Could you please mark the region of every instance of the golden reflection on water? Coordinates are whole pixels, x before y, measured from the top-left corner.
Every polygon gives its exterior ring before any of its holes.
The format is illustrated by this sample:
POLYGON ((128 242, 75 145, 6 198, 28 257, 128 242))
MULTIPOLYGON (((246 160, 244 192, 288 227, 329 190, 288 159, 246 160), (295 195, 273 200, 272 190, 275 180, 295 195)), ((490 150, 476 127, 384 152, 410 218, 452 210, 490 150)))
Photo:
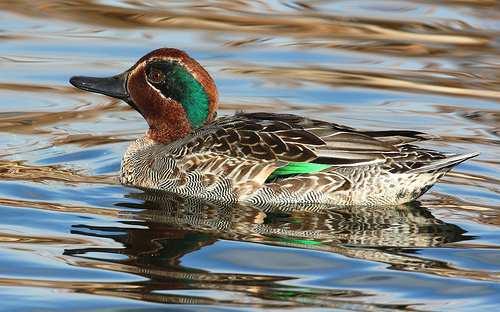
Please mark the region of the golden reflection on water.
POLYGON ((429 301, 459 302, 438 292, 444 289, 466 292, 465 280, 489 293, 500 278, 495 261, 483 256, 486 249, 492 259, 498 250, 500 176, 498 168, 500 114, 497 107, 500 96, 499 30, 500 8, 497 1, 322 1, 47 1, 0 1, 0 39, 4 45, 0 61, 4 74, 0 79, 0 205, 5 221, 0 221, 0 246, 8 258, 22 252, 11 272, 0 274, 0 287, 30 287, 151 302, 261 308, 316 307, 358 310, 407 309, 437 309, 429 301), (145 125, 135 113, 121 103, 96 95, 81 92, 67 85, 68 76, 83 73, 109 75, 129 67, 145 50, 172 45, 193 52, 215 77, 220 87, 222 114, 240 110, 289 112, 370 128, 402 127, 429 132, 439 137, 429 145, 437 149, 480 151, 482 155, 450 174, 420 202, 408 206, 346 209, 320 209, 316 207, 291 207, 286 211, 263 211, 252 207, 215 204, 121 188, 116 177, 120 157, 127 143, 143 133, 145 125), (216 252, 221 263, 234 256, 233 265, 251 265, 247 272, 227 267, 196 267, 189 259, 227 242, 240 243, 247 248, 272 248, 272 256, 256 256, 233 247, 216 252), (273 257, 310 264, 307 273, 322 265, 328 254, 328 263, 339 266, 322 271, 329 279, 312 286, 301 272, 272 272, 273 257), (377 289, 377 283, 401 278, 401 289, 409 283, 435 285, 428 288, 438 295, 431 298, 393 288, 377 289), (43 273, 27 275, 23 270, 46 265, 45 261, 25 264, 24 259, 41 257, 64 272, 64 277, 43 273), (86 277, 87 271, 106 273, 105 277, 86 277), (372 278, 353 277, 360 272, 372 278), (471 253, 461 258, 454 253, 471 253))
MULTIPOLYGON (((245 74, 250 74, 263 77, 276 82, 285 82, 289 79, 293 81, 299 77, 301 81, 318 83, 336 86, 355 86, 376 88, 392 90, 406 90, 420 92, 431 92, 464 96, 482 97, 500 99, 500 91, 480 89, 469 89, 461 80, 460 85, 446 80, 433 78, 432 76, 425 77, 421 72, 409 74, 380 74, 367 72, 345 71, 337 71, 329 69, 293 68, 272 67, 258 68, 247 65, 241 65, 245 69, 231 68, 226 69, 232 73, 245 74)), ((495 88, 500 87, 496 84, 495 88)))
POLYGON ((32 166, 26 165, 19 161, 14 162, 12 161, 4 161, 0 160, 0 179, 5 180, 15 180, 39 182, 54 181, 61 181, 69 184, 88 183, 103 183, 114 184, 118 183, 118 179, 110 176, 88 176, 80 174, 72 170, 68 170, 60 167, 61 166, 32 166))

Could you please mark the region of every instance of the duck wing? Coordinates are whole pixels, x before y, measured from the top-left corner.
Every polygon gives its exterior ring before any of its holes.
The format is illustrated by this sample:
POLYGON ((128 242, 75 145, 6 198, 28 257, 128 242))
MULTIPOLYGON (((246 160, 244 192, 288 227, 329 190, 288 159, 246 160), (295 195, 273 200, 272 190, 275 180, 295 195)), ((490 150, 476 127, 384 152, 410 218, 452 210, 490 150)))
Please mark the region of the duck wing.
POLYGON ((333 123, 310 119, 295 115, 289 114, 257 113, 240 113, 233 116, 220 118, 211 124, 198 130, 182 144, 186 154, 201 151, 208 151, 238 157, 266 160, 277 160, 289 162, 308 162, 338 166, 367 164, 371 163, 384 162, 389 158, 394 158, 394 162, 403 162, 408 155, 411 159, 426 156, 423 154, 415 155, 415 149, 405 149, 408 143, 428 139, 428 135, 415 131, 360 131, 353 128, 333 123))

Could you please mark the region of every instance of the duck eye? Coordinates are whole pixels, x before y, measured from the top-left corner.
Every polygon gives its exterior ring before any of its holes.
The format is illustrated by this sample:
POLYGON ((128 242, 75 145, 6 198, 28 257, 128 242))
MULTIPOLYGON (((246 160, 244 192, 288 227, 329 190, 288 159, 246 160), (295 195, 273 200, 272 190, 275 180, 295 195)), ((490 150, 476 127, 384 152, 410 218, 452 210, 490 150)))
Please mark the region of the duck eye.
POLYGON ((150 81, 153 83, 160 83, 164 81, 165 77, 164 73, 160 71, 160 70, 152 67, 147 76, 149 81, 150 81))

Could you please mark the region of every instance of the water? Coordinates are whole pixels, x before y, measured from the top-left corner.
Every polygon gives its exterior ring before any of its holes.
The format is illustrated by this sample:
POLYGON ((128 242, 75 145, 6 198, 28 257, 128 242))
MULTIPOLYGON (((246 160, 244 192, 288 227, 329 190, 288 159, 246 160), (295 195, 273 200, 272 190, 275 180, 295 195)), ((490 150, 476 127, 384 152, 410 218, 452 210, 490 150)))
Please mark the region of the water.
POLYGON ((7 311, 49 311, 241 310, 400 310, 498 310, 500 285, 500 173, 499 169, 500 29, 500 7, 496 1, 273 1, 42 1, 0 1, 0 309, 7 311), (82 92, 68 85, 70 75, 108 75, 122 72, 148 51, 164 46, 182 48, 202 63, 215 78, 221 95, 221 115, 240 110, 289 112, 375 130, 391 128, 420 130, 441 137, 425 146, 449 152, 481 152, 480 156, 461 165, 415 204, 405 207, 316 211, 262 211, 249 207, 220 206, 168 196, 153 196, 119 185, 116 180, 121 156, 129 142, 143 133, 147 127, 141 117, 122 103, 100 95, 82 92))

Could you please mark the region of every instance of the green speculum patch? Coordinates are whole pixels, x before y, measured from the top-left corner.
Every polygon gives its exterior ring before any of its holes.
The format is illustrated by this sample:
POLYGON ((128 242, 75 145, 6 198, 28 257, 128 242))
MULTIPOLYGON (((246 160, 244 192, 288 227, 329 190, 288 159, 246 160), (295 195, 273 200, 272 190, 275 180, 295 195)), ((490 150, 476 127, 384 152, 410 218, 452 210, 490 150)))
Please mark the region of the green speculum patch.
POLYGON ((193 128, 196 128, 202 126, 208 117, 209 109, 209 99, 208 95, 200 82, 196 80, 194 76, 182 65, 174 61, 161 61, 151 64, 149 70, 154 67, 165 74, 165 80, 160 83, 153 83, 162 93, 166 97, 171 98, 181 104, 185 109, 187 117, 193 128))
POLYGON ((303 162, 289 162, 286 166, 278 168, 274 171, 272 173, 267 179, 270 180, 279 177, 284 177, 302 174, 314 173, 319 172, 332 167, 332 165, 303 162))

